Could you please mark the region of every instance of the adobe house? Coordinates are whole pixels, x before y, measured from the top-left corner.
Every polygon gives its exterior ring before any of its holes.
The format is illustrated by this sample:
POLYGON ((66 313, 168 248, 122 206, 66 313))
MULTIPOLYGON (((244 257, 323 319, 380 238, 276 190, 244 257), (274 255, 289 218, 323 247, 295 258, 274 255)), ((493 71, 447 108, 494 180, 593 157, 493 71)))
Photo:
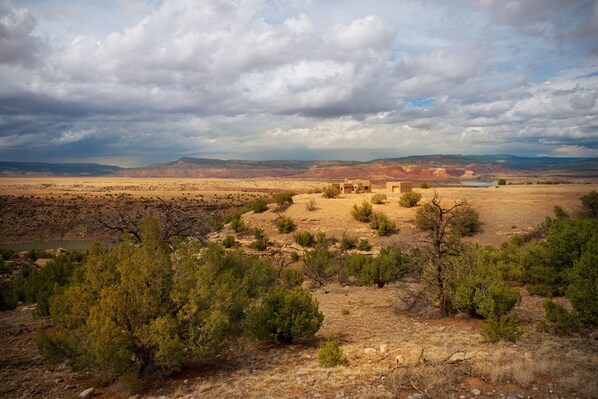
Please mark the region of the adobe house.
POLYGON ((360 193, 367 193, 371 192, 371 184, 369 180, 363 180, 359 179, 355 180, 351 180, 345 179, 343 183, 340 183, 340 192, 346 194, 355 192, 360 193))
POLYGON ((412 192, 412 183, 410 182, 387 182, 386 184, 386 188, 387 192, 392 193, 401 193, 412 192))

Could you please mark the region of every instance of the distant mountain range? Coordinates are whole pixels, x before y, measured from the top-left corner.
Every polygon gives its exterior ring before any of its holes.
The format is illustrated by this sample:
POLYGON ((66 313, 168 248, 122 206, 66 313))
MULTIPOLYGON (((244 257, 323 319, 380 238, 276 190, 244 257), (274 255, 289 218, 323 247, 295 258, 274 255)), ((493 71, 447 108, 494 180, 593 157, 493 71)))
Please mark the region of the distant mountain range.
POLYGON ((26 162, 10 162, 0 161, 0 176, 99 176, 110 175, 125 169, 117 166, 103 165, 92 163, 48 163, 26 162))
POLYGON ((568 177, 598 177, 598 158, 577 158, 519 157, 508 155, 484 155, 480 156, 448 155, 427 155, 396 158, 385 158, 365 162, 353 161, 299 161, 291 160, 269 161, 225 160, 185 157, 173 162, 153 164, 143 167, 126 169, 114 166, 91 164, 67 164, 4 162, 0 161, 0 175, 25 176, 31 175, 66 176, 100 176, 111 175, 125 177, 172 177, 205 178, 244 178, 281 177, 315 179, 365 178, 376 181, 407 178, 412 179, 441 180, 489 178, 505 175, 524 175, 537 174, 568 177))

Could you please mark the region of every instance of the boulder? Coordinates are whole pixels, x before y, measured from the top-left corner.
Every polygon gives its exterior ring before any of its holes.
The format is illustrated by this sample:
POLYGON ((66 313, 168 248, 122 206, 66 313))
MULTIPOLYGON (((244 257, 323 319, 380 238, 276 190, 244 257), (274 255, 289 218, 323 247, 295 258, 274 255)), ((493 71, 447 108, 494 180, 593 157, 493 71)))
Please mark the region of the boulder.
POLYGON ((95 392, 95 388, 91 387, 93 388, 89 388, 80 393, 79 396, 81 398, 88 398, 92 396, 93 396, 94 392, 95 392))

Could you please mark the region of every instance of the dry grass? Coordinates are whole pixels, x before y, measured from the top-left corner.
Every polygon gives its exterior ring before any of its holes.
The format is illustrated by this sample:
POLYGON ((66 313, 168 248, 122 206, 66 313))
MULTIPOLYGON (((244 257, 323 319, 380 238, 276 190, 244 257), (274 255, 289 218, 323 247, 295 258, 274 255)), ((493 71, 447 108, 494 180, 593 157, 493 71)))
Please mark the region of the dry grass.
POLYGON ((526 386, 533 382, 536 374, 535 367, 535 363, 517 351, 510 348, 503 347, 496 350, 490 359, 475 364, 475 370, 489 379, 492 383, 500 383, 513 381, 521 385, 526 386))
POLYGON ((305 207, 307 211, 314 211, 317 209, 316 202, 315 198, 309 198, 305 203, 305 207))
POLYGON ((414 389, 425 395, 443 395, 440 397, 448 397, 449 392, 459 390, 459 383, 463 380, 464 374, 460 368, 449 364, 422 364, 414 366, 396 369, 388 379, 393 392, 403 390, 410 390, 414 389))

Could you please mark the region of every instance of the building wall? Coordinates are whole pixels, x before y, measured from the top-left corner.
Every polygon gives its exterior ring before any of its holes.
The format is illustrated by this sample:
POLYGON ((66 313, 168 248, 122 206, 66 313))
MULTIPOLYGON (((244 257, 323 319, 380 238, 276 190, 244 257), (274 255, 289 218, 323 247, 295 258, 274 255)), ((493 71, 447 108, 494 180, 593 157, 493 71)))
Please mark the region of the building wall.
POLYGON ((386 184, 386 188, 387 192, 394 193, 401 193, 412 192, 413 187, 411 182, 387 182, 386 184))

